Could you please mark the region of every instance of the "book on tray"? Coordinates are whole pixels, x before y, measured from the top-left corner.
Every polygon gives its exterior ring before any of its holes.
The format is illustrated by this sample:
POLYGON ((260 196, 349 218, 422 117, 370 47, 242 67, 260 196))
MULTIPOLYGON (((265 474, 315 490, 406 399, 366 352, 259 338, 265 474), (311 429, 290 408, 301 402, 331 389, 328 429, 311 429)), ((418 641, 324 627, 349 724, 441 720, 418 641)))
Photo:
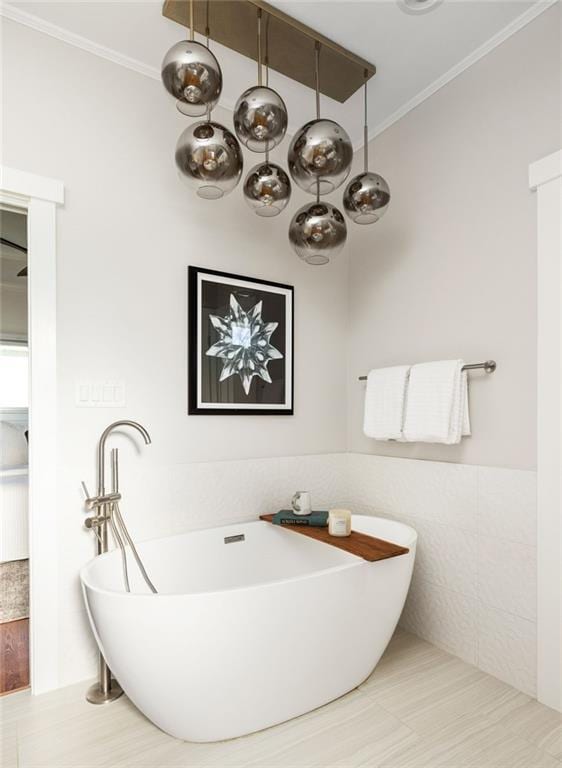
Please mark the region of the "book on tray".
POLYGON ((312 511, 307 515, 297 515, 291 510, 281 510, 273 515, 272 523, 279 525, 304 525, 318 527, 325 527, 328 523, 328 511, 312 511))

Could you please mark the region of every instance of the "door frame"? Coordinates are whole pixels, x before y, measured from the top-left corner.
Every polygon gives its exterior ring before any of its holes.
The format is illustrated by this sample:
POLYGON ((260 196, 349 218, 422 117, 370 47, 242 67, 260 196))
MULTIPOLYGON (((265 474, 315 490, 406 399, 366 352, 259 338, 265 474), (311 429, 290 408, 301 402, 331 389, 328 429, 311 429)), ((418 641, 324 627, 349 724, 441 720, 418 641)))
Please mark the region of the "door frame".
POLYGON ((64 203, 64 187, 63 182, 0 165, 0 203, 24 210, 27 216, 28 256, 28 335, 30 370, 29 427, 29 535, 30 579, 30 676, 32 694, 38 694, 59 687, 58 543, 57 466, 56 436, 57 432, 56 305, 56 208, 64 203))
POLYGON ((562 230, 562 150, 529 165, 529 186, 537 195, 537 298, 538 302, 537 369, 537 475, 538 486, 537 507, 537 697, 540 702, 562 712, 562 419, 562 230))

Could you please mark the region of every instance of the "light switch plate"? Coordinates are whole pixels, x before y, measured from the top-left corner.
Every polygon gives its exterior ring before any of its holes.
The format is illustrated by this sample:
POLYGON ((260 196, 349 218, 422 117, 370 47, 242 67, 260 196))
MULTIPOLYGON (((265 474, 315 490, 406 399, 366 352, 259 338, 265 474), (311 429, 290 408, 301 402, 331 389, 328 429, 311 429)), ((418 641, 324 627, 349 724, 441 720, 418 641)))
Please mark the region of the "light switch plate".
POLYGON ((125 407, 125 383, 122 381, 80 381, 76 383, 76 405, 79 407, 102 408, 125 407))

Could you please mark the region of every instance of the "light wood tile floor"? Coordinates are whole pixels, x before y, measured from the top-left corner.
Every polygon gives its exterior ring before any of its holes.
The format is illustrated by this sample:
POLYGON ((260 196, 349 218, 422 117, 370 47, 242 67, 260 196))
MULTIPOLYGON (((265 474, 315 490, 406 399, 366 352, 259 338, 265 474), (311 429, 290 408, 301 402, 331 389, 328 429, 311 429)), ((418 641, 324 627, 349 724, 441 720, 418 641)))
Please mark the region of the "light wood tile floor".
POLYGON ((193 744, 172 739, 154 726, 124 697, 106 708, 93 707, 84 701, 85 683, 33 698, 27 691, 0 698, 2 768, 240 768, 358 768, 562 768, 562 724, 560 715, 507 685, 410 634, 398 630, 373 675, 355 691, 307 715, 253 735, 218 744, 193 744))

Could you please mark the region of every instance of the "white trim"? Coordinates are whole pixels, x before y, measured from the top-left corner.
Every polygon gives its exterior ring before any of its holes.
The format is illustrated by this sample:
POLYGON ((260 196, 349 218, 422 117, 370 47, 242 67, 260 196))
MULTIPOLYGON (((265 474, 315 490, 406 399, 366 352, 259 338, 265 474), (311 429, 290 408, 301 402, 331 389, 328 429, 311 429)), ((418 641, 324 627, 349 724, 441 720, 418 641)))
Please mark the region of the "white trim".
POLYGON ((562 315, 561 311, 562 289, 562 191, 561 152, 557 152, 529 166, 529 187, 537 192, 538 337, 537 362, 538 373, 537 440, 538 511, 537 516, 537 697, 540 702, 562 712, 562 436, 562 315))
POLYGON ((559 150, 533 163, 529 167, 529 185, 531 190, 535 190, 540 186, 550 181, 562 176, 562 150, 559 150))
POLYGON ((64 187, 62 181, 39 176, 23 171, 0 165, 0 190, 7 193, 6 202, 13 205, 16 201, 14 197, 22 197, 28 200, 35 198, 60 204, 64 203, 64 187))
MULTIPOLYGON (((368 141, 372 140, 436 92, 533 20, 559 0, 539 0, 532 6, 440 77, 413 97, 369 132, 368 141)), ((161 80, 160 70, 135 59, 54 24, 8 3, 1 3, 0 8, 0 15, 71 45, 155 80, 161 80)), ((222 96, 220 107, 232 111, 235 104, 222 96)), ((354 147, 356 152, 363 147, 362 137, 354 147)), ((293 135, 296 129, 289 126, 288 133, 293 135)))
POLYGON ((30 358, 30 409, 29 413, 30 441, 29 463, 30 467, 30 575, 32 692, 37 694, 58 686, 58 534, 59 530, 56 475, 57 469, 56 325, 56 209, 54 203, 33 198, 30 202, 28 210, 29 316, 30 358))
MULTIPOLYGON (((489 53, 557 2, 559 0, 540 0, 532 6, 471 53, 417 94, 384 120, 375 126, 368 134, 368 140, 370 141, 386 130, 412 110, 489 53)), ((358 150, 364 145, 362 141, 357 148, 358 150)))
POLYGON ((30 436, 29 459, 30 625, 31 687, 33 694, 42 693, 59 686, 58 661, 58 532, 56 479, 57 469, 56 436, 57 393, 56 388, 56 204, 64 201, 64 191, 62 182, 0 166, 0 202, 18 206, 27 211, 29 284, 30 407, 29 412, 30 436))

